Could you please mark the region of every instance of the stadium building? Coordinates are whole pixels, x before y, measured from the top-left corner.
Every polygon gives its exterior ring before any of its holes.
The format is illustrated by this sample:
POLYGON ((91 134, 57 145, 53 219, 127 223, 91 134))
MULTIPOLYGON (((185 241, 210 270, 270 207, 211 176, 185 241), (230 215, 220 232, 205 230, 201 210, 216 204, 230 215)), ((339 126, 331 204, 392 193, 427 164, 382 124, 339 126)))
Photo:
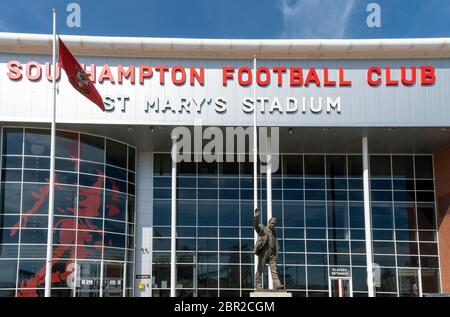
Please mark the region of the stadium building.
MULTIPOLYGON (((248 296, 254 287, 253 172, 251 160, 253 113, 260 128, 258 188, 258 205, 265 224, 268 212, 278 219, 276 230, 280 245, 278 269, 282 283, 295 296, 419 296, 450 292, 450 39, 353 40, 234 40, 174 39, 61 36, 85 69, 103 97, 107 111, 102 112, 70 86, 65 73, 57 68, 58 90, 57 100, 56 173, 53 245, 52 296, 153 296, 248 296), (184 152, 174 150, 174 157, 185 158, 177 163, 171 159, 172 143, 182 147, 184 152), (204 155, 214 147, 214 158, 204 155), (173 127, 182 134, 173 135, 173 127)), ((50 35, 0 33, 0 135, 1 139, 0 214, 0 296, 43 296, 47 239, 51 110, 53 97, 51 59, 52 39, 50 35)), ((269 285, 266 273, 263 283, 269 285)))

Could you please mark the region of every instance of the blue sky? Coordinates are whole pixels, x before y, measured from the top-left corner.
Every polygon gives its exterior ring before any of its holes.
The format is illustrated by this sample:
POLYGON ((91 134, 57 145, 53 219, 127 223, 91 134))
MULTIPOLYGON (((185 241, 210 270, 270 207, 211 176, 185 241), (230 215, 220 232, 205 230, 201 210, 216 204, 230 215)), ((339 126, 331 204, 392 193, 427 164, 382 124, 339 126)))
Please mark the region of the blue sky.
POLYGON ((58 29, 61 34, 167 37, 200 38, 381 38, 440 37, 450 37, 450 0, 94 0, 3 0, 0 15, 0 32, 51 33, 51 8, 56 7, 58 11, 58 29), (69 28, 66 24, 66 6, 72 2, 78 3, 81 8, 81 28, 69 28), (366 24, 367 15, 366 8, 371 1, 381 5, 381 28, 369 28, 366 24))

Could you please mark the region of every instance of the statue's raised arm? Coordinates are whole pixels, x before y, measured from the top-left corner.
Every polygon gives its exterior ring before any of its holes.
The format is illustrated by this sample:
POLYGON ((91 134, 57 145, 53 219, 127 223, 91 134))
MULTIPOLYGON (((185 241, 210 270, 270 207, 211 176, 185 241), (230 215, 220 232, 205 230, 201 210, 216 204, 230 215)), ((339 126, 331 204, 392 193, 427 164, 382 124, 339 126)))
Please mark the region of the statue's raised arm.
POLYGON ((253 224, 255 231, 259 234, 262 229, 260 223, 260 214, 257 208, 254 211, 253 224))

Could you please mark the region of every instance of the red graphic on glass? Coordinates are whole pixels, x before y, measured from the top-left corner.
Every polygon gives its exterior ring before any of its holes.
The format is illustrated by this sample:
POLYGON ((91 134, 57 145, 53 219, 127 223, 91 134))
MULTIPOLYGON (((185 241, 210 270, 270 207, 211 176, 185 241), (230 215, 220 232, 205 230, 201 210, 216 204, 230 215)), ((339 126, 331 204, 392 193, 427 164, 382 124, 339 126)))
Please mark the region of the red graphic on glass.
MULTIPOLYGON (((103 201, 104 175, 102 171, 97 170, 97 177, 95 183, 90 187, 79 187, 78 206, 78 213, 76 208, 64 206, 55 206, 61 216, 65 214, 72 216, 60 219, 54 223, 54 229, 67 228, 77 228, 77 237, 72 230, 64 230, 54 231, 54 239, 53 260, 52 267, 63 262, 60 259, 64 253, 70 253, 70 258, 85 259, 94 254, 95 250, 86 246, 94 246, 102 248, 104 232, 102 227, 99 227, 94 220, 88 218, 102 218, 103 214, 102 205, 103 201), (75 216, 80 217, 77 225, 75 216), (76 247, 72 247, 68 245, 76 245, 76 247)), ((35 297, 39 295, 36 288, 42 288, 45 284, 45 276, 46 266, 45 262, 35 274, 27 272, 27 277, 21 279, 17 296, 35 297)), ((30 209, 22 212, 22 224, 19 222, 14 225, 10 232, 10 236, 15 236, 18 232, 19 228, 27 228, 28 224, 28 217, 39 212, 41 207, 48 201, 49 185, 44 185, 38 190, 32 193, 35 202, 30 209)), ((113 192, 110 200, 105 204, 105 216, 110 218, 119 213, 120 209, 118 205, 120 197, 118 193, 113 192)), ((57 283, 65 281, 70 273, 67 270, 62 272, 58 271, 52 273, 52 283, 57 283)), ((59 184, 55 184, 55 195, 64 188, 59 184)), ((113 190, 118 190, 117 184, 112 180, 112 186, 113 190)), ((74 197, 66 196, 64 200, 71 201, 74 197)), ((79 164, 77 159, 74 164, 79 164)), ((110 246, 111 241, 106 242, 110 246)), ((46 210, 39 213, 46 213, 46 210)))

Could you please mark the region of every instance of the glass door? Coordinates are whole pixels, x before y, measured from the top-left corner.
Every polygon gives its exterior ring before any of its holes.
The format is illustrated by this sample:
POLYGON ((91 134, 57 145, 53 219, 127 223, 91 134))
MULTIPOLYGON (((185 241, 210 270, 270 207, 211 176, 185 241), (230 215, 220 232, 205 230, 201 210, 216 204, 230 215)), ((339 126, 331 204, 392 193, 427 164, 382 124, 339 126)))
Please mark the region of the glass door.
POLYGON ((421 288, 420 284, 419 279, 418 269, 398 269, 399 287, 399 297, 419 297, 421 294, 421 288))
POLYGON ((103 294, 104 297, 123 297, 123 263, 112 263, 104 262, 104 272, 103 283, 104 287, 103 294))
POLYGON ((353 297, 352 288, 352 282, 350 278, 330 278, 329 283, 329 296, 332 297, 353 297))
POLYGON ((78 274, 80 281, 77 281, 76 294, 77 297, 98 297, 100 294, 100 268, 101 262, 91 262, 79 261, 78 264, 79 272, 78 274))

